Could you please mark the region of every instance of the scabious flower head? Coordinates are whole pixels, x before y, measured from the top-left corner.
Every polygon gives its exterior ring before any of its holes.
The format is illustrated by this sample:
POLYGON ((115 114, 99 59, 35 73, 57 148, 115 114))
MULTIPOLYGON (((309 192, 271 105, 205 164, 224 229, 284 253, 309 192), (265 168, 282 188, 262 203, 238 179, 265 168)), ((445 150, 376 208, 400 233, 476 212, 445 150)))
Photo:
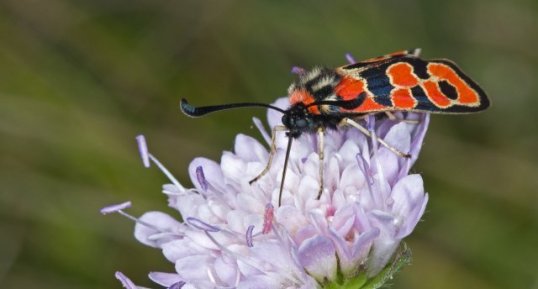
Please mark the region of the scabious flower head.
MULTIPOLYGON (((408 174, 419 153, 429 121, 429 114, 398 113, 397 117, 406 121, 367 117, 364 123, 375 136, 370 139, 353 127, 327 131, 325 137, 324 188, 319 200, 319 158, 317 152, 317 135, 305 134, 293 141, 282 196, 282 206, 277 206, 287 140, 285 133, 276 135, 276 153, 269 171, 254 184, 248 183, 265 168, 269 155, 267 147, 252 137, 240 134, 236 138, 233 152, 225 151, 219 162, 204 158, 193 159, 188 170, 194 188, 185 188, 148 151, 143 137, 138 138, 145 166, 152 160, 169 177, 172 183, 164 185, 163 191, 168 197, 169 206, 180 212, 176 217, 157 211, 147 212, 137 219, 134 236, 144 244, 161 249, 165 257, 176 266, 172 273, 153 272, 148 275, 155 282, 167 288, 305 288, 352 288, 343 286, 356 279, 357 289, 390 267, 401 240, 411 233, 423 214, 428 199, 420 175, 408 174), (400 157, 377 143, 376 138, 381 138, 401 151, 411 153, 411 158, 400 157)), ((281 113, 269 110, 268 121, 270 127, 281 124, 281 113)), ((259 120, 253 119, 268 146, 271 139, 259 120)), ((273 105, 283 108, 289 106, 287 99, 282 98, 273 105)))

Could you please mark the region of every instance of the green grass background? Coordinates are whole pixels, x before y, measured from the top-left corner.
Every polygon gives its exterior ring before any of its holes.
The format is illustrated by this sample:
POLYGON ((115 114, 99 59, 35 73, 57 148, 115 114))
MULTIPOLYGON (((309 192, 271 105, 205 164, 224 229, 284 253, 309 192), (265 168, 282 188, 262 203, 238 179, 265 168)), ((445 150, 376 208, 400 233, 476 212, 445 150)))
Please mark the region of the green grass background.
POLYGON ((168 210, 159 186, 166 180, 156 169, 143 169, 133 136, 144 132, 152 150, 184 184, 188 184, 187 165, 195 156, 206 156, 218 160, 222 150, 231 150, 235 133, 257 134, 250 122, 253 115, 264 117, 261 110, 240 110, 191 120, 178 112, 179 97, 187 97, 195 105, 250 101, 269 102, 284 94, 293 77, 289 71, 292 64, 309 68, 314 65, 338 66, 345 63, 343 53, 352 52, 358 60, 406 48, 423 47, 423 58, 451 58, 486 89, 494 105, 486 113, 466 116, 433 116, 423 152, 414 170, 423 174, 430 201, 423 221, 407 241, 414 253, 414 261, 392 283, 394 288, 538 288, 538 81, 538 2, 534 0, 398 1, 254 1, 106 0, 84 1, 50 0, 0 0, 0 288, 73 288, 121 288, 113 275, 116 270, 123 271, 141 285, 152 286, 146 277, 148 271, 173 271, 160 252, 137 243, 132 236, 132 222, 118 216, 100 216, 101 206, 129 199, 136 205, 129 211, 136 215, 148 210, 168 210))

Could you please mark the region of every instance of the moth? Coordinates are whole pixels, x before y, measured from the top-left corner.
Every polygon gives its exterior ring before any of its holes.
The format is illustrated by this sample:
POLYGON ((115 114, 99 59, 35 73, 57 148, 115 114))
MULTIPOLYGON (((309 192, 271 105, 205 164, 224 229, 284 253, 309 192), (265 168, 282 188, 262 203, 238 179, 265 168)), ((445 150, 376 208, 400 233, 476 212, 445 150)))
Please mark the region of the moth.
MULTIPOLYGON (((372 114, 385 114, 394 119, 393 111, 452 114, 461 114, 479 112, 489 107, 490 103, 485 92, 452 61, 444 59, 424 60, 419 57, 420 49, 416 49, 404 50, 331 69, 322 67, 316 67, 308 71, 300 70, 297 79, 288 87, 289 108, 283 109, 264 103, 245 102, 211 106, 195 107, 189 104, 186 99, 181 100, 180 107, 183 113, 192 117, 199 117, 212 112, 243 107, 263 107, 282 112, 282 125, 273 128, 271 150, 266 167, 259 175, 250 181, 251 184, 264 176, 269 169, 276 150, 275 143, 275 136, 278 131, 286 131, 288 142, 282 179, 280 186, 279 201, 280 207, 285 174, 293 139, 300 137, 304 133, 318 133, 318 153, 321 165, 323 162, 323 139, 326 130, 349 126, 356 128, 369 137, 373 137, 369 130, 359 123, 360 119, 372 114)), ((379 143, 401 157, 411 157, 408 153, 400 151, 382 139, 378 139, 379 143)), ((319 166, 320 185, 319 198, 323 190, 323 165, 319 166)))

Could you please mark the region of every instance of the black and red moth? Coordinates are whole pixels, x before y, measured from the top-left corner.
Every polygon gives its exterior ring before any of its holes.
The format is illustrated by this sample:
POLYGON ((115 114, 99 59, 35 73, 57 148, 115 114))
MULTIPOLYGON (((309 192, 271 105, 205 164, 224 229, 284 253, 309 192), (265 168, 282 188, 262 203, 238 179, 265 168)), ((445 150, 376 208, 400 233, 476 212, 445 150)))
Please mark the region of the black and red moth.
MULTIPOLYGON (((388 113, 400 111, 453 114, 471 113, 485 110, 490 104, 485 92, 454 63, 447 59, 425 60, 419 58, 420 49, 411 49, 397 52, 332 69, 324 68, 317 68, 299 73, 298 79, 287 89, 291 107, 285 110, 263 103, 237 103, 213 106, 193 107, 183 98, 180 107, 185 114, 192 117, 198 117, 211 112, 233 108, 258 106, 273 109, 283 113, 282 126, 273 129, 273 139, 277 130, 285 130, 289 139, 284 174, 292 141, 304 133, 318 133, 320 138, 318 151, 321 159, 323 158, 323 133, 325 129, 336 129, 340 126, 354 126, 370 137, 371 133, 356 121, 368 114, 388 113)), ((399 151, 379 138, 379 142, 400 156, 409 157, 406 153, 399 151)), ((254 181, 263 176, 270 166, 270 159, 268 166, 254 181)), ((323 169, 320 165, 320 183, 322 184, 323 169)), ((274 153, 273 143, 271 158, 274 153)), ((321 184, 320 194, 323 188, 321 184)))

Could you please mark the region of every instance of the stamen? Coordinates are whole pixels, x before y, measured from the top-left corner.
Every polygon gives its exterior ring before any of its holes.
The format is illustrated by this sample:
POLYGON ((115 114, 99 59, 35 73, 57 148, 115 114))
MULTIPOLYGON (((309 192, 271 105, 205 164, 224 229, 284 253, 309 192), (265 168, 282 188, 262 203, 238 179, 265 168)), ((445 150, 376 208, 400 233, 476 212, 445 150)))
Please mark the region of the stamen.
POLYGON ((352 55, 351 53, 347 53, 346 52, 345 57, 349 64, 354 64, 356 63, 355 59, 352 55))
POLYGON ((118 271, 115 273, 115 277, 121 282, 123 287, 127 289, 137 289, 138 287, 126 276, 122 273, 122 272, 118 271))
POLYGON ((151 224, 141 220, 125 212, 120 210, 121 211, 118 211, 119 214, 135 222, 136 223, 140 224, 157 231, 162 232, 163 232, 161 229, 151 224))
POLYGON ((196 169, 196 176, 199 183, 204 191, 207 191, 208 187, 208 183, 206 179, 205 178, 202 166, 198 166, 196 169))
POLYGON ((371 171, 367 162, 364 158, 359 152, 356 156, 356 159, 359 167, 363 172, 369 186, 372 186, 374 183, 373 176, 371 171))
POLYGON ((117 213, 135 222, 136 223, 140 224, 152 229, 163 233, 167 233, 166 231, 162 231, 160 228, 156 227, 153 225, 143 221, 123 211, 123 209, 125 209, 131 207, 131 203, 132 202, 128 201, 123 203, 115 205, 111 205, 103 208, 100 212, 104 215, 111 213, 117 213))
POLYGON ((365 119, 367 129, 371 132, 373 132, 375 129, 375 117, 372 115, 368 115, 365 119))
POLYGON ((180 282, 175 283, 167 288, 168 289, 180 289, 187 283, 183 281, 178 281, 180 282))
POLYGON ((143 162, 144 166, 144 167, 149 168, 150 166, 150 162, 149 158, 147 144, 144 135, 139 135, 135 137, 138 144, 139 152, 143 162))
POLYGON ((263 225, 262 234, 267 234, 271 231, 274 215, 274 207, 270 203, 266 205, 266 207, 264 215, 264 220, 263 225))
POLYGON ((382 201, 379 199, 383 197, 378 195, 380 194, 375 194, 373 189, 372 187, 375 183, 370 167, 369 167, 367 162, 361 154, 357 154, 356 158, 360 169, 362 170, 367 182, 368 191, 370 199, 376 204, 377 204, 382 201))
POLYGON ((246 234, 246 242, 248 247, 253 247, 253 233, 254 225, 250 225, 247 229, 246 234))
POLYGON ((305 70, 302 68, 297 66, 293 66, 291 70, 292 73, 295 74, 301 74, 305 73, 305 70))
POLYGON ((180 191, 184 191, 185 189, 177 180, 158 160, 152 154, 148 154, 149 157, 151 161, 153 161, 161 171, 180 191))
MULTIPOLYGON (((376 155, 378 148, 378 140, 377 135, 375 131, 375 118, 371 116, 367 116, 366 122, 367 128, 371 135, 370 140, 371 138, 372 146, 372 158, 376 155)), ((379 169, 381 164, 377 163, 375 164, 379 166, 376 166, 376 169, 379 169)))
POLYGON ((219 232, 220 230, 221 229, 216 226, 211 225, 197 218, 193 217, 187 217, 186 220, 188 224, 198 229, 208 232, 219 232))
POLYGON ((110 205, 105 207, 100 210, 101 214, 105 215, 110 213, 114 213, 130 207, 131 207, 132 204, 131 201, 127 201, 119 204, 110 205))
POLYGON ((137 142, 138 142, 140 154, 142 158, 145 167, 149 167, 150 165, 150 161, 151 161, 157 165, 157 166, 167 177, 180 191, 184 191, 185 189, 169 171, 159 162, 157 158, 156 158, 150 153, 149 152, 147 148, 147 144, 144 135, 140 135, 136 137, 137 142))

